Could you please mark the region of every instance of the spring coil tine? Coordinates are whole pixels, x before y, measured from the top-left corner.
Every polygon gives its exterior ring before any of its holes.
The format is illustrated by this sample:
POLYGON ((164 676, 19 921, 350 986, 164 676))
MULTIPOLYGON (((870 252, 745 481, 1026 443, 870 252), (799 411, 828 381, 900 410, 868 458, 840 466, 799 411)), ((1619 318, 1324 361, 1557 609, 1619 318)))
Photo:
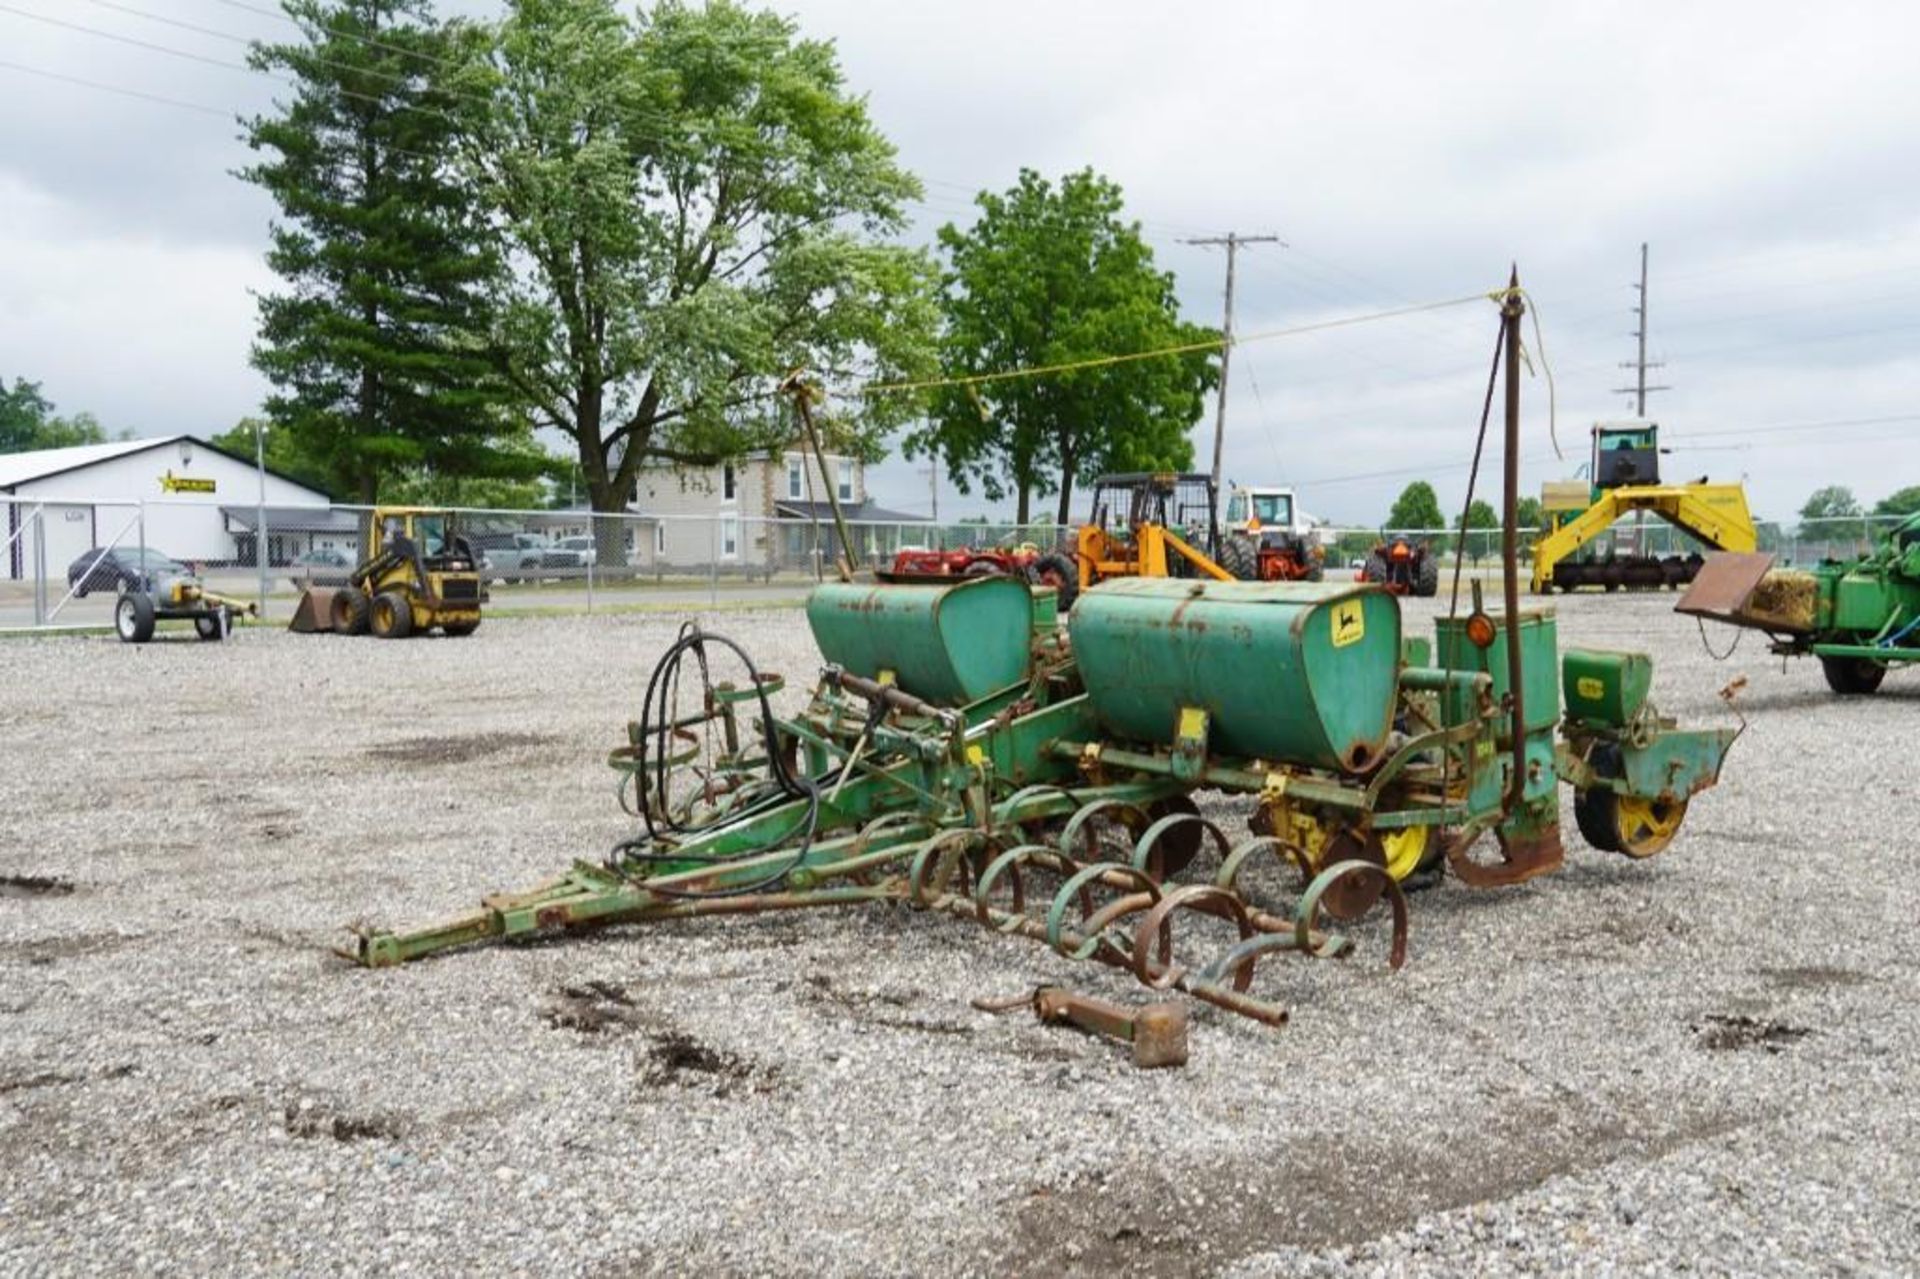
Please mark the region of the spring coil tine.
POLYGON ((1200 971, 1195 978, 1197 982, 1212 985, 1224 985, 1229 975, 1233 975, 1232 987, 1243 991, 1250 985, 1253 969, 1259 957, 1276 952, 1294 952, 1300 949, 1295 933, 1256 932, 1253 936, 1245 938, 1200 971))
POLYGON ((1406 960, 1408 929, 1408 911, 1405 895, 1398 882, 1380 866, 1365 861, 1349 860, 1334 864, 1321 872, 1308 887, 1296 908, 1294 937, 1297 948, 1310 956, 1324 958, 1347 953, 1353 946, 1339 933, 1317 934, 1315 927, 1322 895, 1338 880, 1351 876, 1377 876, 1384 884, 1393 914, 1393 935, 1389 958, 1389 969, 1398 970, 1406 960))
POLYGON ((994 923, 990 901, 993 888, 1003 875, 1009 875, 1012 900, 1010 910, 1013 917, 1022 915, 1025 908, 1024 882, 1018 867, 1038 858, 1057 859, 1061 855, 1048 845, 1026 844, 1014 847, 996 857, 981 874, 975 885, 973 895, 977 918, 982 925, 1009 932, 1018 928, 1020 921, 1015 919, 999 924, 994 923))
MULTIPOLYGON (((1058 847, 1062 853, 1076 860, 1083 860, 1074 849, 1075 842, 1084 826, 1095 816, 1109 811, 1129 814, 1143 826, 1151 822, 1143 808, 1129 801, 1109 798, 1095 801, 1080 808, 1073 813, 1062 832, 1058 847)), ((1098 844, 1089 848, 1086 860, 1092 860, 1098 853, 1098 844)))
POLYGON ((1064 786, 1051 783, 1035 783, 1016 790, 995 806, 995 819, 997 823, 1009 820, 1009 815, 1024 801, 1046 795, 1056 794, 1064 797, 1077 807, 1085 803, 1079 796, 1064 786))
POLYGON ((915 854, 909 876, 909 903, 919 907, 933 906, 937 896, 944 896, 948 885, 957 869, 960 857, 973 845, 987 845, 988 841, 982 833, 969 827, 946 831, 921 844, 915 854), (931 884, 927 878, 930 870, 938 877, 931 884))
POLYGON ((1247 860, 1257 852, 1270 848, 1291 862, 1299 872, 1303 883, 1313 874, 1311 857, 1303 847, 1296 843, 1276 836, 1257 836, 1234 847, 1226 856, 1214 881, 1216 886, 1238 893, 1237 879, 1247 860))
POLYGON ((1156 845, 1168 832, 1188 824, 1197 824, 1211 837, 1223 861, 1231 851, 1230 841, 1217 824, 1198 814, 1174 812, 1151 823, 1141 835, 1133 851, 1131 862, 1135 869, 1151 872, 1149 862, 1156 845))
MULTIPOLYGON (((1161 991, 1174 987, 1186 979, 1189 969, 1171 960, 1171 914, 1178 910, 1193 910, 1227 920, 1235 925, 1243 942, 1255 935, 1256 930, 1241 899, 1229 891, 1212 884, 1190 884, 1176 887, 1154 904, 1137 926, 1132 955, 1132 970, 1139 981, 1151 989, 1161 991), (1162 949, 1158 971, 1154 969, 1149 944, 1157 935, 1162 949)), ((1235 973, 1232 989, 1243 992, 1251 982, 1251 967, 1235 973)))
POLYGON ((1086 866, 1070 877, 1056 893, 1049 907, 1046 924, 1047 944, 1067 958, 1081 960, 1089 958, 1104 944, 1097 927, 1156 902, 1164 895, 1160 884, 1149 875, 1124 864, 1109 862, 1086 866), (1140 890, 1119 900, 1124 904, 1145 896, 1145 903, 1109 915, 1110 907, 1083 918, 1088 935, 1079 947, 1068 949, 1063 940, 1066 910, 1070 902, 1078 897, 1084 904, 1087 900, 1086 891, 1096 882, 1103 881, 1109 873, 1119 873, 1140 890))
POLYGON ((848 857, 858 857, 865 853, 875 838, 882 834, 918 827, 930 827, 929 823, 920 814, 912 812, 894 812, 877 817, 858 831, 847 853, 848 857))

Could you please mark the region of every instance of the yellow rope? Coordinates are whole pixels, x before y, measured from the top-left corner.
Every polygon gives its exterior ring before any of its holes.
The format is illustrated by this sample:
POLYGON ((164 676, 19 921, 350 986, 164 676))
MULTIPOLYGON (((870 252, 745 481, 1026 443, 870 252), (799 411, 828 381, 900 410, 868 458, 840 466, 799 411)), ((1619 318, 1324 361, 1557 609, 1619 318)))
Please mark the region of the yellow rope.
MULTIPOLYGON (((871 383, 859 389, 862 395, 916 391, 952 386, 973 387, 992 382, 1070 372, 1168 356, 1223 349, 1226 343, 1221 337, 1208 340, 1155 349, 1010 370, 906 382, 871 383)), ((1488 293, 1478 293, 1458 298, 1250 334, 1233 339, 1233 346, 1350 326, 1452 307, 1488 299, 1499 302, 1507 292, 1503 289, 1488 293)))
MULTIPOLYGON (((1538 304, 1525 288, 1503 289, 1489 295, 1496 302, 1501 302, 1510 290, 1523 301, 1531 317, 1537 347, 1549 394, 1549 426, 1550 440, 1556 459, 1564 460, 1564 456, 1557 438, 1557 392, 1550 362, 1545 349, 1538 304)), ((1526 364, 1530 375, 1534 374, 1533 362, 1522 343, 1520 350, 1521 357, 1526 364)))

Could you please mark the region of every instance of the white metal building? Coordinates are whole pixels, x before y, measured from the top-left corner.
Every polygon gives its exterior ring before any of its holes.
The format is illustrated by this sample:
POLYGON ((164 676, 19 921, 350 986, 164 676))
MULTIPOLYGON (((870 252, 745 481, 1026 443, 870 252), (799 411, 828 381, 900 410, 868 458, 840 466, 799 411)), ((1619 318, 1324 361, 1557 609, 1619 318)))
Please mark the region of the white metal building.
MULTIPOLYGON (((67 565, 92 548, 136 540, 143 514, 145 544, 174 558, 197 563, 230 563, 238 557, 235 532, 222 508, 253 507, 259 500, 261 479, 252 459, 231 454, 193 435, 178 435, 0 455, 0 528, 8 540, 0 578, 31 579, 42 562, 50 577, 64 577, 67 565), (39 529, 45 529, 44 562, 37 542, 39 529)), ((327 507, 328 495, 269 470, 264 477, 268 507, 327 507)))

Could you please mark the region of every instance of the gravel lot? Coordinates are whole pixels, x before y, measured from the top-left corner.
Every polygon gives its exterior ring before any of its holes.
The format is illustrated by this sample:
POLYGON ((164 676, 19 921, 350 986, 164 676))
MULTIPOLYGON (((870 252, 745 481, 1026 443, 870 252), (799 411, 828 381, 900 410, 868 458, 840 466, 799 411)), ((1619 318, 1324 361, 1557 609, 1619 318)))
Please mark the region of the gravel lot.
MULTIPOLYGON (((1190 1066, 1137 1073, 1111 1044, 968 1006, 1049 980, 1132 1000, 1137 986, 958 922, 885 909, 685 923, 463 954, 372 974, 328 954, 350 919, 421 923, 601 853, 626 831, 604 763, 678 619, 633 616, 497 621, 466 641, 377 642, 247 631, 225 645, 58 636, 0 643, 0 1272, 645 1273, 1291 1273, 1630 1270, 1911 1272, 1920 1261, 1920 1025, 1912 948, 1920 798, 1910 756, 1920 677, 1895 675, 1876 699, 1835 699, 1810 660, 1783 668, 1752 638, 1717 666, 1667 596, 1560 600, 1562 642, 1650 649, 1661 707, 1695 722, 1725 718, 1713 691, 1743 672, 1750 728, 1671 852, 1645 864, 1584 849, 1566 813, 1569 866, 1556 877, 1492 894, 1449 884, 1415 898, 1412 962, 1387 974, 1377 931, 1355 961, 1262 968, 1295 1017, 1278 1032, 1196 1005, 1190 1066)), ((716 617, 771 668, 804 678, 818 661, 798 611, 716 617)))

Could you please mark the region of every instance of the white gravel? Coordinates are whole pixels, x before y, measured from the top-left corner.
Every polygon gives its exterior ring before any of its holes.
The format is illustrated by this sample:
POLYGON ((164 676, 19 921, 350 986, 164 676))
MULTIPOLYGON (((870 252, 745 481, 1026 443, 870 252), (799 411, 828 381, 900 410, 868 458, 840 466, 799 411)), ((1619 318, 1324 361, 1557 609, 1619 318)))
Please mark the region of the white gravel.
MULTIPOLYGON (((1920 1027, 1911 949, 1920 806, 1909 750, 1920 677, 1896 674, 1872 700, 1831 697, 1811 661, 1783 667, 1752 640, 1716 666, 1668 596, 1560 600, 1562 642, 1650 649, 1661 707, 1694 722, 1725 719, 1714 690, 1744 672, 1749 730, 1672 851, 1646 864, 1585 850, 1567 818, 1569 865, 1560 875, 1503 893, 1447 886, 1414 899, 1413 961, 1386 974, 1376 928, 1354 962, 1263 967, 1263 988, 1295 1008, 1279 1032, 1197 1006, 1189 1067, 1137 1073, 1115 1046, 967 1004, 1049 980, 1132 1000, 1137 986, 958 922, 881 908, 633 928, 535 946, 487 948, 373 974, 329 955, 349 919, 413 924, 471 907, 485 891, 526 886, 628 833, 605 765, 678 618, 612 617, 495 621, 468 641, 376 642, 246 631, 224 645, 66 637, 0 642, 0 1030, 0 1272, 951 1273, 1290 1273, 1632 1270, 1912 1272, 1920 1262, 1920 1027)), ((718 615, 710 623, 803 684, 817 661, 799 611, 718 615)))

